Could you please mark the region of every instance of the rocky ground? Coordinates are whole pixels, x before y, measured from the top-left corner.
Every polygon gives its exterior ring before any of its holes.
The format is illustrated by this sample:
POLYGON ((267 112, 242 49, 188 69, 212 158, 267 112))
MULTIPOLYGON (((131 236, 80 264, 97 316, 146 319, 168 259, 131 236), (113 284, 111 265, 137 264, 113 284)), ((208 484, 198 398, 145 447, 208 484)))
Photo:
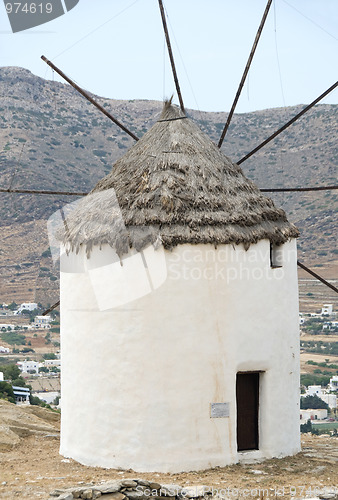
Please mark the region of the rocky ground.
MULTIPOLYGON (((79 488, 87 492, 85 498, 95 498, 89 491, 105 482, 139 479, 143 481, 147 480, 162 484, 173 484, 185 487, 190 486, 194 488, 204 485, 221 492, 228 491, 228 498, 243 497, 243 492, 248 491, 249 497, 263 498, 268 488, 270 497, 279 497, 284 496, 291 498, 317 497, 320 490, 322 497, 333 499, 338 498, 338 490, 328 495, 322 494, 338 486, 338 437, 302 435, 302 452, 293 457, 267 460, 258 464, 235 465, 198 472, 191 472, 178 474, 136 473, 131 470, 121 471, 87 467, 59 455, 59 414, 37 407, 19 407, 0 399, 0 499, 29 498, 49 499, 52 491, 56 494, 62 493, 56 489, 79 488)), ((103 499, 123 500, 124 496, 130 494, 128 490, 119 495, 103 494, 103 499)), ((63 498, 72 498, 68 492, 63 498)))

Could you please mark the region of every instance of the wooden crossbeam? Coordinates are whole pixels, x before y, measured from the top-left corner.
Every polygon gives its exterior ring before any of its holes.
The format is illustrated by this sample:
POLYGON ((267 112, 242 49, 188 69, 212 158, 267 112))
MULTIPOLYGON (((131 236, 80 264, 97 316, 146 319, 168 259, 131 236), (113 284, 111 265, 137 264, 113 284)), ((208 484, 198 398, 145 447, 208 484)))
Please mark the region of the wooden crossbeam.
POLYGON ((165 14, 162 0, 158 0, 161 14, 162 22, 166 40, 172 71, 175 84, 182 112, 185 114, 185 110, 182 96, 179 83, 175 65, 169 34, 167 26, 165 14))
POLYGON ((74 88, 90 102, 95 106, 106 116, 117 125, 125 132, 135 140, 138 141, 140 137, 138 137, 120 122, 110 113, 102 106, 96 101, 85 91, 66 75, 57 67, 50 61, 44 56, 42 54, 41 59, 45 62, 55 71, 63 78, 74 88))
POLYGON ((264 13, 253 44, 246 66, 241 80, 233 103, 231 109, 227 118, 227 121, 224 128, 219 141, 218 145, 219 149, 222 145, 233 115, 245 82, 247 76, 255 53, 264 25, 271 5, 273 0, 268 0, 264 13))
POLYGON ((338 80, 328 89, 317 98, 283 126, 275 132, 259 145, 241 159, 235 163, 239 165, 245 161, 262 148, 276 137, 285 130, 302 116, 316 104, 325 97, 331 92, 338 86, 338 80))

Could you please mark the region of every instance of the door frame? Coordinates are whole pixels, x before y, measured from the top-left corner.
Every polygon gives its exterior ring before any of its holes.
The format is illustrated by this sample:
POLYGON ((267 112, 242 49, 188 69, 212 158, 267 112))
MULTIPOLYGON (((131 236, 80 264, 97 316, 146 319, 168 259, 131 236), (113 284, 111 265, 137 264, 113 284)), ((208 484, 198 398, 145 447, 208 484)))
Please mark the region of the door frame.
POLYGON ((256 451, 260 449, 260 431, 259 427, 260 421, 261 390, 262 377, 261 375, 265 372, 262 370, 241 370, 236 373, 236 385, 235 389, 236 411, 236 444, 238 453, 252 452, 256 451), (255 392, 256 390, 255 399, 255 411, 254 432, 253 441, 255 442, 254 446, 239 448, 238 431, 238 425, 239 421, 238 416, 238 375, 257 375, 255 386, 255 392))

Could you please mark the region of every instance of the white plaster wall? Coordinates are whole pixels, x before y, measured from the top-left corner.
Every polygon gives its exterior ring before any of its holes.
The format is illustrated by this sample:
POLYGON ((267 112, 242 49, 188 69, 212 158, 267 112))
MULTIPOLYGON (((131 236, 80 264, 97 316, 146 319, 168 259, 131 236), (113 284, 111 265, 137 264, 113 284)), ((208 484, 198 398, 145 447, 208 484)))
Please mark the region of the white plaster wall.
POLYGON ((119 284, 111 278, 117 273, 108 267, 101 267, 94 279, 88 270, 109 262, 110 248, 95 249, 89 262, 81 251, 75 258, 77 273, 61 272, 61 323, 62 395, 61 454, 92 466, 131 468, 137 471, 170 471, 197 470, 215 466, 222 466, 252 457, 262 458, 294 454, 300 450, 299 419, 299 341, 296 245, 294 240, 283 245, 283 268, 270 269, 269 241, 263 240, 246 251, 241 246, 221 245, 216 251, 212 245, 182 245, 164 253, 166 268, 160 263, 157 269, 163 283, 147 295, 111 309, 98 310, 105 290, 114 298, 119 284), (236 372, 262 370, 260 381, 259 450, 238 454, 236 442, 236 372), (230 402, 230 418, 210 419, 210 404, 214 402, 230 402))

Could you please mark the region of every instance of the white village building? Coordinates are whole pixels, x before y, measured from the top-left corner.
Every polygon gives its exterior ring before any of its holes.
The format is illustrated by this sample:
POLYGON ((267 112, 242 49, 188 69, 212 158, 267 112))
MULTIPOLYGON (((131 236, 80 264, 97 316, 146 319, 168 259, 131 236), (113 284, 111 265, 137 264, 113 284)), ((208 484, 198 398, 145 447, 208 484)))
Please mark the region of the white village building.
POLYGON ((38 361, 28 360, 23 360, 25 361, 21 361, 17 362, 17 365, 19 369, 20 369, 22 373, 28 373, 33 372, 38 374, 39 372, 39 367, 40 365, 38 361))
POLYGON ((45 359, 41 365, 47 368, 56 367, 60 367, 61 365, 61 360, 59 359, 45 359))
POLYGON ((337 398, 336 394, 331 394, 328 390, 323 388, 319 385, 316 385, 312 386, 308 386, 308 387, 305 394, 306 396, 308 395, 312 396, 316 395, 326 403, 328 404, 329 408, 333 409, 338 407, 337 406, 337 398))
POLYGON ((24 310, 32 311, 38 308, 38 304, 36 303, 22 303, 19 307, 16 312, 16 314, 19 314, 24 310))
POLYGON ((177 108, 167 103, 159 120, 114 166, 112 172, 99 182, 91 194, 80 201, 59 232, 68 253, 61 252, 61 319, 62 399, 61 454, 87 465, 148 471, 179 472, 226 465, 246 459, 261 459, 291 455, 300 451, 299 414, 299 324, 296 245, 298 231, 287 219, 285 213, 268 198, 177 108), (95 376, 92 370, 95 355, 95 376))
POLYGON ((47 316, 36 316, 34 319, 34 327, 43 329, 50 328, 50 324, 52 321, 52 320, 51 316, 45 315, 47 316))
POLYGON ((321 315, 332 315, 333 311, 333 304, 324 304, 321 311, 321 315))
POLYGON ((327 418, 328 414, 328 413, 327 409, 301 409, 300 412, 300 416, 301 424, 307 422, 307 420, 322 420, 327 418))
POLYGON ((330 390, 333 391, 338 391, 338 376, 334 376, 330 378, 329 387, 330 390))

